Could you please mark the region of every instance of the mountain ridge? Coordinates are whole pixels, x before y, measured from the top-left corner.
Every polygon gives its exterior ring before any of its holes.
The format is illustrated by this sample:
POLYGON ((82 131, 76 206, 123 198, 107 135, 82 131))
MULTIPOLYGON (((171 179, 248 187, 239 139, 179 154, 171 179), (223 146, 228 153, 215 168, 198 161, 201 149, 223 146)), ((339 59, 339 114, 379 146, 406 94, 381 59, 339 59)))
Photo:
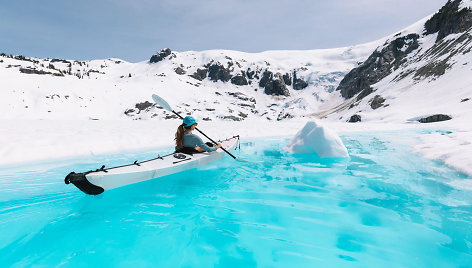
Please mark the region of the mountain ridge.
POLYGON ((118 59, 79 61, 55 59, 38 59, 0 54, 0 72, 10 78, 2 81, 4 105, 0 113, 2 118, 47 119, 131 119, 136 120, 156 118, 171 119, 175 116, 151 104, 149 96, 153 93, 159 93, 174 103, 176 108, 184 114, 193 114, 205 120, 225 120, 242 121, 251 118, 274 120, 316 116, 343 121, 383 120, 387 118, 400 122, 408 121, 412 118, 443 113, 454 118, 461 115, 465 102, 460 102, 463 107, 451 104, 458 99, 466 99, 471 96, 467 75, 470 62, 467 57, 471 50, 470 24, 471 20, 470 1, 451 0, 436 13, 395 34, 367 44, 343 48, 301 51, 269 51, 258 53, 249 53, 226 50, 192 51, 180 52, 164 49, 153 55, 147 62, 131 63, 118 59), (442 80, 462 89, 455 92, 447 105, 432 106, 436 101, 427 97, 424 88, 434 89, 434 95, 441 96, 439 88, 442 80), (414 98, 422 98, 421 109, 405 100, 406 105, 401 105, 397 102, 408 95, 414 98), (405 107, 411 111, 404 112, 405 107))

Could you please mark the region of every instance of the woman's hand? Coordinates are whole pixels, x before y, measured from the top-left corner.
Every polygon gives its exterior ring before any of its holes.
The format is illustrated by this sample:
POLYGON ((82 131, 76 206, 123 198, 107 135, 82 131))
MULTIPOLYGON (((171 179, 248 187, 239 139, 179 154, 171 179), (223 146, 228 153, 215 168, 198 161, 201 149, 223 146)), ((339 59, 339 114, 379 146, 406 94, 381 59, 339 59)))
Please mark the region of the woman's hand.
POLYGON ((221 143, 219 143, 214 147, 219 148, 223 147, 222 146, 221 143))

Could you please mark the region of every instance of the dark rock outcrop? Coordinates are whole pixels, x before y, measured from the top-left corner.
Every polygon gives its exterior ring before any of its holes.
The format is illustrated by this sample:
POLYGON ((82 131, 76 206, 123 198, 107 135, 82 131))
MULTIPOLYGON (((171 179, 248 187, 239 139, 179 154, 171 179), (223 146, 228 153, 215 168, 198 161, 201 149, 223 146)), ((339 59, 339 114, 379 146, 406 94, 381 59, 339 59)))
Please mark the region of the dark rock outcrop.
POLYGON ((244 85, 248 85, 248 80, 247 82, 246 76, 244 72, 242 72, 242 73, 231 78, 231 83, 235 85, 243 86, 244 85))
POLYGON ((208 68, 208 76, 212 81, 217 82, 217 81, 228 82, 232 77, 229 70, 227 69, 219 63, 212 63, 208 68))
POLYGON ((224 120, 239 121, 242 121, 243 119, 243 118, 232 115, 230 115, 226 116, 220 117, 224 120))
POLYGON ((130 116, 137 116, 135 115, 142 113, 140 112, 148 109, 148 108, 153 106, 153 104, 148 101, 147 101, 140 103, 136 103, 135 105, 135 109, 131 108, 132 109, 127 109, 124 113, 125 115, 130 116))
POLYGON ((470 53, 470 48, 465 50, 464 44, 471 43, 472 41, 472 34, 466 32, 456 38, 452 39, 445 39, 441 40, 424 52, 417 61, 425 62, 425 64, 416 70, 412 70, 415 80, 419 80, 425 78, 435 79, 445 74, 447 70, 451 68, 455 64, 454 57, 462 54, 463 55, 470 53))
POLYGON ((385 102, 385 99, 379 95, 377 95, 371 100, 370 104, 371 108, 375 110, 376 109, 382 107, 384 102, 385 102))
POLYGON ((264 89, 264 93, 268 95, 283 96, 289 96, 290 94, 288 89, 285 84, 281 75, 279 74, 274 75, 271 71, 265 70, 262 76, 262 77, 259 82, 259 87, 265 88, 264 89))
POLYGON ((270 71, 266 70, 262 75, 262 77, 259 82, 259 87, 264 88, 265 88, 267 84, 273 80, 273 73, 270 71))
POLYGON ((356 114, 352 115, 348 121, 348 122, 352 123, 361 122, 361 116, 356 114))
POLYGON ((133 113, 136 111, 133 109, 128 109, 123 113, 128 116, 132 116, 132 112, 133 113))
POLYGON ((197 69, 197 71, 193 74, 189 76, 200 81, 204 80, 207 77, 208 69, 204 68, 206 69, 197 69))
POLYGON ((255 99, 253 98, 248 97, 248 96, 241 92, 234 92, 236 93, 231 92, 227 92, 228 95, 231 96, 232 96, 240 100, 245 101, 250 101, 255 103, 255 99))
POLYGON ((461 0, 449 0, 442 8, 425 23, 425 34, 429 34, 438 33, 436 42, 441 40, 449 34, 458 33, 464 32, 472 27, 472 11, 469 9, 464 9, 458 10, 461 3, 461 0))
POLYGON ((172 51, 168 48, 164 49, 163 48, 160 52, 153 55, 151 57, 149 61, 151 63, 156 63, 161 61, 168 56, 171 55, 172 51))
POLYGON ((248 79, 254 79, 256 74, 257 73, 253 70, 251 70, 250 68, 246 71, 246 75, 248 79))
POLYGON ((295 71, 293 74, 293 88, 296 90, 301 90, 307 87, 308 85, 308 83, 302 79, 297 77, 297 75, 295 71))
POLYGON ((418 122, 423 123, 430 123, 444 121, 451 120, 452 118, 450 116, 442 114, 438 114, 431 116, 422 118, 418 120, 418 122))
POLYGON ((279 115, 278 115, 276 120, 279 121, 281 121, 285 119, 289 119, 294 118, 294 116, 288 113, 286 113, 280 112, 279 115))
POLYGON ((41 70, 38 70, 30 68, 24 68, 20 67, 19 71, 22 73, 29 74, 47 75, 59 76, 63 77, 64 75, 61 73, 54 73, 41 70))
POLYGON ((361 92, 362 98, 368 95, 373 91, 371 86, 386 77, 390 74, 406 61, 406 56, 419 47, 418 38, 419 40, 419 34, 408 34, 410 35, 400 37, 385 45, 381 51, 376 50, 367 60, 358 67, 350 71, 343 79, 337 89, 337 90, 341 91, 341 95, 346 99, 351 98, 355 95, 361 92))
POLYGON ((183 68, 179 67, 178 67, 174 69, 175 73, 179 75, 183 75, 187 73, 186 72, 183 68))
POLYGON ((290 73, 287 73, 283 75, 283 79, 284 83, 288 86, 291 86, 292 84, 292 78, 290 73))
POLYGON ((140 111, 145 110, 153 105, 153 104, 148 101, 146 101, 144 102, 135 104, 135 108, 139 110, 140 111))
POLYGON ((268 95, 283 96, 289 96, 290 94, 288 89, 285 84, 281 78, 276 78, 276 79, 269 81, 266 85, 264 89, 264 93, 268 95))

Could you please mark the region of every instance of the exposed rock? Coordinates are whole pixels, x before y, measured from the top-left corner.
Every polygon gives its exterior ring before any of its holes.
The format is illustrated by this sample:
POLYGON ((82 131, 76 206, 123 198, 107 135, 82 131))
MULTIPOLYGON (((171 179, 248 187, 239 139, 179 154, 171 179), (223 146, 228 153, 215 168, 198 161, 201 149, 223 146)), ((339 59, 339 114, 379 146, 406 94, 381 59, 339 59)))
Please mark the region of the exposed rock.
POLYGON ((352 115, 354 116, 351 116, 348 122, 352 123, 361 122, 361 116, 356 114, 352 115))
POLYGON ((425 62, 427 63, 416 70, 413 70, 414 74, 414 79, 419 80, 426 77, 434 79, 443 75, 456 62, 450 60, 455 56, 461 54, 466 54, 471 51, 464 51, 463 44, 472 42, 472 36, 467 32, 461 35, 457 38, 450 40, 445 39, 441 40, 434 45, 421 55, 417 61, 425 62))
POLYGON ((265 88, 264 93, 268 95, 283 96, 290 96, 289 90, 288 89, 284 83, 282 79, 277 79, 270 81, 266 84, 265 88))
POLYGON ((62 77, 65 76, 61 73, 54 73, 41 70, 38 70, 30 68, 24 68, 20 67, 19 71, 22 73, 29 74, 47 75, 47 74, 56 76, 60 76, 62 77))
POLYGON ((171 55, 172 51, 168 48, 164 49, 163 48, 160 52, 153 55, 151 57, 149 62, 152 63, 156 63, 161 61, 168 56, 171 55))
POLYGON ((254 79, 255 77, 256 72, 252 70, 249 68, 248 69, 246 72, 246 75, 248 79, 254 79))
POLYGON ((130 115, 136 111, 133 109, 128 109, 124 112, 125 115, 132 116, 130 115))
POLYGON ((242 107, 248 107, 254 109, 255 109, 255 105, 253 104, 239 103, 238 105, 242 107))
POLYGON ((351 98, 355 95, 363 91, 363 98, 372 92, 371 85, 375 84, 390 74, 406 61, 406 56, 419 47, 418 38, 419 40, 419 34, 410 34, 406 36, 399 37, 388 44, 380 51, 376 50, 367 60, 358 67, 350 71, 342 80, 337 89, 341 91, 341 95, 346 99, 351 98))
POLYGON ((369 95, 373 92, 373 88, 369 86, 369 87, 363 90, 356 98, 357 101, 359 101, 363 99, 365 97, 369 95))
POLYGON ((297 74, 295 70, 293 73, 293 88, 296 90, 301 90, 307 87, 308 85, 308 83, 302 79, 297 77, 297 74))
POLYGON ((197 71, 193 74, 189 76, 200 81, 204 80, 207 77, 208 69, 204 68, 206 69, 197 69, 197 71))
POLYGON ((271 71, 265 70, 262 77, 259 83, 259 87, 263 87, 265 89, 264 93, 268 95, 283 96, 288 96, 290 95, 281 75, 279 74, 278 74, 274 77, 273 73, 271 71))
POLYGON ((53 59, 52 58, 51 63, 58 62, 60 62, 68 65, 68 67, 71 67, 72 65, 73 64, 69 61, 61 59, 53 59))
POLYGON ((248 115, 242 112, 238 112, 240 113, 238 115, 242 118, 247 118, 248 115))
POLYGON ((470 9, 466 9, 458 10, 461 3, 461 0, 449 0, 442 8, 425 23, 425 34, 429 34, 438 33, 436 42, 443 39, 445 37, 450 34, 456 33, 460 33, 466 31, 472 27, 472 12, 470 9))
POLYGON ((309 84, 305 81, 299 78, 297 78, 294 82, 293 88, 296 90, 300 90, 305 89, 308 85, 309 84))
POLYGON ((244 72, 241 73, 243 74, 237 75, 231 78, 231 83, 235 85, 243 86, 244 85, 248 85, 248 82, 245 76, 244 72))
MULTIPOLYGON (((227 94, 234 97, 239 99, 243 101, 247 101, 251 99, 252 99, 254 98, 249 98, 248 96, 241 92, 234 92, 236 93, 231 92, 227 92, 227 94)), ((254 101, 255 103, 255 100, 254 101)))
POLYGON ((228 116, 223 116, 222 119, 226 120, 239 121, 243 120, 242 118, 235 116, 232 115, 228 116))
POLYGON ((279 113, 279 114, 277 118, 277 121, 280 121, 286 119, 294 118, 294 116, 288 113, 284 113, 283 112, 279 113))
POLYGON ((379 95, 377 95, 371 100, 370 104, 371 108, 375 110, 376 109, 382 107, 384 102, 385 102, 385 99, 379 95))
POLYGON ((144 101, 146 102, 138 103, 134 107, 140 111, 138 113, 143 110, 145 110, 153 105, 153 104, 148 101, 144 101))
POLYGON ((292 78, 290 73, 287 73, 283 75, 283 79, 284 83, 288 86, 291 86, 292 84, 292 78))
POLYGON ((171 115, 166 115, 165 118, 166 120, 171 119, 178 119, 178 116, 177 116, 173 114, 171 115))
POLYGON ((214 63, 208 67, 208 76, 212 81, 217 82, 217 81, 228 82, 231 78, 232 77, 229 70, 227 69, 219 63, 214 63))
POLYGON ((183 68, 179 67, 178 67, 174 69, 175 73, 179 75, 183 75, 187 73, 186 72, 183 68))
POLYGON ((262 74, 262 77, 259 82, 259 87, 264 88, 265 88, 267 84, 273 80, 273 73, 267 70, 262 74))
POLYGON ((444 121, 451 120, 452 118, 450 116, 442 114, 437 114, 435 115, 419 119, 418 122, 423 123, 430 123, 444 121))

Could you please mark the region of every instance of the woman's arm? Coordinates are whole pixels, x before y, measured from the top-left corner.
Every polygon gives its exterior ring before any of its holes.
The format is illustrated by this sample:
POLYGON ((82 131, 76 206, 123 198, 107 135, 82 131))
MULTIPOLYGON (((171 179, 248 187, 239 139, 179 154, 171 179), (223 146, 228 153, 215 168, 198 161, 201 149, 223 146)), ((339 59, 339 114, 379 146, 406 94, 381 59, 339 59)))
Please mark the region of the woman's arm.
POLYGON ((218 148, 218 145, 214 146, 215 147, 210 147, 204 143, 202 139, 196 135, 193 135, 194 139, 195 137, 196 146, 200 147, 201 148, 207 152, 212 152, 218 150, 216 149, 221 147, 221 144, 218 148))

